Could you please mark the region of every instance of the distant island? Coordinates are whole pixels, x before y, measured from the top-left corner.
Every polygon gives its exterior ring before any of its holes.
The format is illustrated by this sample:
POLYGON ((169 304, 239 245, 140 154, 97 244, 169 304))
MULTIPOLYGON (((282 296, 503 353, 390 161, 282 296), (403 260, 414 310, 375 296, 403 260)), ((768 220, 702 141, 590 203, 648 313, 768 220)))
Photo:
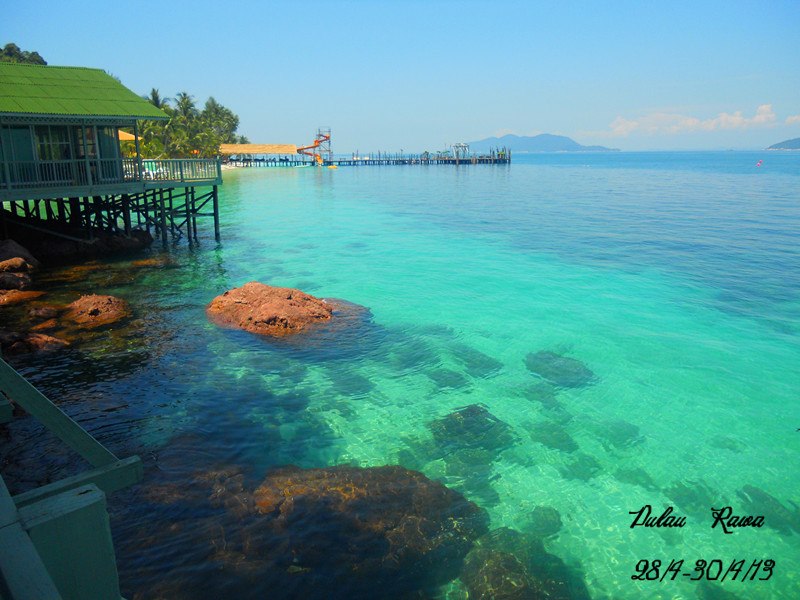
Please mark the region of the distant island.
POLYGON ((800 150, 800 138, 793 138, 795 139, 786 140, 773 145, 767 148, 767 150, 800 150))
POLYGON ((617 149, 613 149, 601 146, 584 146, 568 137, 549 134, 541 134, 534 136, 520 136, 510 134, 500 137, 492 137, 469 143, 471 151, 479 153, 486 152, 493 148, 507 147, 513 152, 603 152, 620 151, 617 149))

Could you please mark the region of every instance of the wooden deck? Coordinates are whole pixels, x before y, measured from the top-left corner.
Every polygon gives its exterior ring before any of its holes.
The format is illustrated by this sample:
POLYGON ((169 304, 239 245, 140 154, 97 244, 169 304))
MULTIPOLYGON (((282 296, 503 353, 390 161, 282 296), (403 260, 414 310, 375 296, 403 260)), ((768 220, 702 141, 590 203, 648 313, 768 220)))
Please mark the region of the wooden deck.
POLYGON ((150 189, 172 189, 184 187, 221 185, 222 181, 220 160, 215 159, 95 159, 38 161, 8 161, 0 164, 0 202, 52 198, 83 197, 112 194, 135 194, 150 189))

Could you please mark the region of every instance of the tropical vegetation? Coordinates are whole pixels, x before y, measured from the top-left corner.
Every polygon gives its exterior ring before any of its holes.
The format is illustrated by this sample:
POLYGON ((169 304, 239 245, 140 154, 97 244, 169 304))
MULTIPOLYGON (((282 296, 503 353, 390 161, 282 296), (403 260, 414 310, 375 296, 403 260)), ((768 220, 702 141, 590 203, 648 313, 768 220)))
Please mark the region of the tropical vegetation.
POLYGON ((0 51, 0 62, 23 63, 30 64, 47 65, 47 63, 37 52, 23 51, 14 43, 7 43, 0 51))
POLYGON ((169 121, 147 121, 143 123, 140 134, 140 150, 144 158, 167 158, 212 157, 218 155, 220 143, 248 143, 247 138, 236 133, 239 123, 239 117, 212 97, 209 97, 202 109, 198 108, 193 97, 186 92, 180 92, 172 99, 162 97, 158 89, 153 88, 148 96, 144 96, 150 103, 163 111, 169 117, 169 121))

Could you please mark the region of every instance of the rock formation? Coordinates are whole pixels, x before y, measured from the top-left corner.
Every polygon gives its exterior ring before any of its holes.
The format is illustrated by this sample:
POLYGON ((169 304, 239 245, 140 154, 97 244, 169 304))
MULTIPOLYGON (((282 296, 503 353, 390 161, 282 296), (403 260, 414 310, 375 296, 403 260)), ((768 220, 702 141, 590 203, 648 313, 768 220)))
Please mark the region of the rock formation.
POLYGON ((258 334, 279 337, 298 333, 313 324, 330 320, 333 313, 333 307, 325 301, 295 289, 269 286, 258 282, 249 282, 241 287, 232 289, 215 298, 207 307, 207 315, 217 325, 241 329, 258 334))
POLYGON ((131 311, 127 302, 113 296, 92 294, 83 296, 68 305, 62 318, 80 329, 92 329, 112 324, 131 316, 131 311))

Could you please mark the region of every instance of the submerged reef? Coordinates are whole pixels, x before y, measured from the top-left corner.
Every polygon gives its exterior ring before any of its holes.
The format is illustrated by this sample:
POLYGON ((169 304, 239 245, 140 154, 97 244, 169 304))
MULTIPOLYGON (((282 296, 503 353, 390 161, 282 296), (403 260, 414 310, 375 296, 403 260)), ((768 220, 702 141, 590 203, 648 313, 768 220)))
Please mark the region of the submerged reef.
POLYGON ((268 557, 278 570, 306 579, 309 589, 320 589, 323 584, 350 590, 354 596, 381 595, 381 590, 392 589, 396 594, 432 588, 455 578, 467 553, 476 539, 488 530, 488 514, 457 492, 427 478, 423 474, 397 466, 365 468, 338 466, 329 468, 307 469, 288 467, 272 471, 253 494, 254 507, 259 516, 257 528, 263 535, 263 544, 257 551, 261 558, 268 557))
POLYGON ((433 421, 429 425, 434 438, 440 448, 456 451, 459 450, 480 448, 491 451, 499 451, 515 443, 516 439, 510 426, 490 413, 486 407, 478 404, 474 404, 456 410, 441 418, 433 421))
POLYGON ((485 600, 589 600, 590 596, 580 571, 566 565, 562 559, 547 552, 539 538, 508 528, 501 528, 492 531, 480 538, 465 560, 461 575, 461 579, 467 587, 470 599, 477 598, 485 600))
POLYGON ((532 440, 552 449, 570 453, 578 450, 579 446, 564 428, 555 422, 545 421, 536 424, 532 427, 530 433, 532 440))
POLYGON ((746 485, 736 493, 744 503, 744 507, 751 515, 764 515, 766 526, 770 527, 784 535, 789 535, 793 532, 800 534, 800 508, 793 504, 795 510, 790 510, 774 497, 761 489, 750 485, 746 485))
POLYGON ((527 368, 535 374, 556 386, 573 388, 585 386, 592 382, 595 377, 594 373, 583 363, 579 360, 563 356, 551 351, 540 351, 535 353, 529 353, 525 360, 527 368))

